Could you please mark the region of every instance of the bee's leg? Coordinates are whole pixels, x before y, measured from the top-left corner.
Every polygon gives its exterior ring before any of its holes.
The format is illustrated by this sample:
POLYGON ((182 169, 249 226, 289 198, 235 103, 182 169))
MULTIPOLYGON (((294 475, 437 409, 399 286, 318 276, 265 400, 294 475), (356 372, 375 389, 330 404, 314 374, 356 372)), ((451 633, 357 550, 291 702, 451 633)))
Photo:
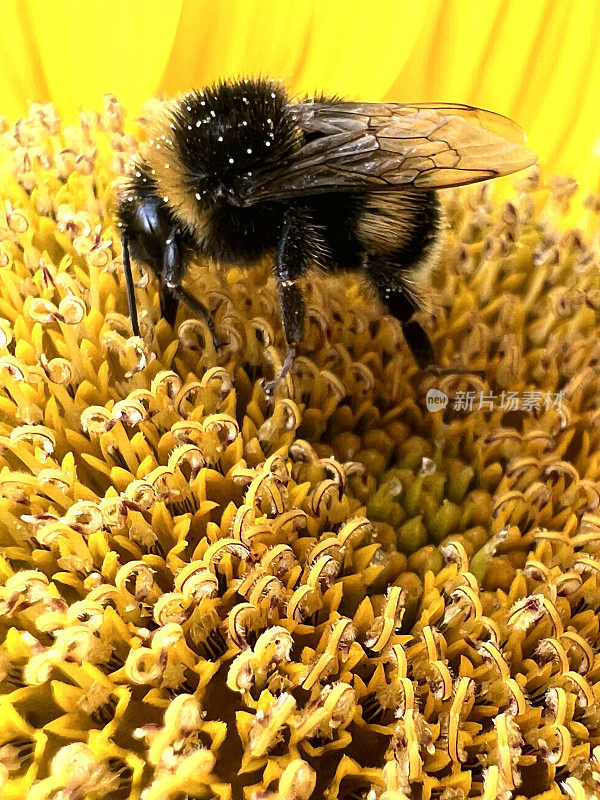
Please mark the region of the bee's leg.
POLYGON ((383 270, 371 266, 369 270, 370 279, 374 284, 380 299, 387 306, 389 313, 399 320, 407 344, 417 365, 423 370, 435 362, 434 351, 428 336, 424 329, 416 320, 412 319, 414 313, 420 310, 418 299, 408 286, 402 286, 401 279, 384 268, 383 270), (387 285, 388 280, 392 283, 392 287, 387 285))
POLYGON ((124 234, 121 238, 123 259, 124 272, 126 287, 129 312, 132 327, 133 335, 139 337, 140 333, 135 296, 135 288, 131 268, 128 237, 124 234))
POLYGON ((275 273, 279 286, 279 296, 282 324, 287 346, 287 350, 283 365, 273 380, 264 386, 265 393, 270 395, 288 373, 296 356, 296 346, 302 340, 305 314, 305 305, 298 282, 310 262, 311 238, 314 232, 310 219, 303 209, 292 207, 286 212, 280 240, 276 255, 275 273))
POLYGON ((179 302, 185 304, 195 315, 206 323, 210 330, 213 344, 216 349, 223 346, 224 342, 219 341, 209 312, 202 302, 198 300, 180 285, 185 271, 185 267, 180 239, 177 229, 172 229, 165 242, 163 257, 161 296, 161 308, 166 319, 173 327, 179 302))
POLYGON ((273 380, 264 386, 264 390, 267 395, 271 394, 277 386, 289 372, 296 356, 296 347, 302 338, 305 313, 305 307, 301 292, 299 288, 294 281, 280 281, 279 288, 280 306, 282 318, 282 324, 286 340, 287 348, 285 359, 281 368, 273 380))
POLYGON ((415 319, 402 323, 403 333, 408 346, 417 364, 422 371, 434 364, 435 360, 435 356, 431 342, 427 334, 421 325, 415 319))
POLYGON ((400 321, 405 340, 419 368, 423 370, 435 362, 434 352, 429 337, 423 328, 416 320, 412 319, 413 315, 419 308, 414 298, 404 289, 385 290, 383 299, 388 307, 390 313, 400 321))
POLYGON ((176 286, 172 291, 177 301, 181 302, 189 308, 196 316, 204 321, 210 329, 213 345, 217 350, 227 343, 223 341, 220 341, 215 330, 213 321, 208 310, 204 304, 188 292, 181 286, 176 286))
POLYGON ((161 280, 160 293, 160 299, 161 315, 172 328, 174 328, 179 302, 174 295, 172 290, 166 287, 161 280))

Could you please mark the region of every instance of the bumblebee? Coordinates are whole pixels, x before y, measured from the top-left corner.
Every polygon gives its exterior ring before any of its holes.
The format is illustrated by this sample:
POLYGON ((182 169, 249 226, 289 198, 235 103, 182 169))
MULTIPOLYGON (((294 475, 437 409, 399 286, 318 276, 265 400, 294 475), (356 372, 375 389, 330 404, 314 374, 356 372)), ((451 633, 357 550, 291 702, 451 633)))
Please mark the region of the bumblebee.
POLYGON ((119 192, 118 208, 129 309, 134 335, 140 335, 129 256, 148 265, 159 278, 163 316, 173 325, 180 301, 209 324, 215 344, 219 344, 206 306, 181 286, 190 262, 201 254, 217 261, 251 265, 270 253, 273 258, 287 351, 281 370, 265 388, 270 393, 289 371, 302 337, 305 312, 300 280, 312 266, 327 271, 352 271, 361 275, 400 324, 410 350, 421 369, 433 363, 434 355, 428 336, 413 316, 424 304, 419 280, 435 263, 440 248, 441 212, 436 190, 490 179, 530 167, 537 159, 524 145, 524 133, 514 122, 496 113, 460 104, 412 104, 348 102, 323 96, 302 102, 292 102, 281 84, 263 78, 222 82, 190 93, 166 105, 150 127, 150 139, 133 162, 119 192))

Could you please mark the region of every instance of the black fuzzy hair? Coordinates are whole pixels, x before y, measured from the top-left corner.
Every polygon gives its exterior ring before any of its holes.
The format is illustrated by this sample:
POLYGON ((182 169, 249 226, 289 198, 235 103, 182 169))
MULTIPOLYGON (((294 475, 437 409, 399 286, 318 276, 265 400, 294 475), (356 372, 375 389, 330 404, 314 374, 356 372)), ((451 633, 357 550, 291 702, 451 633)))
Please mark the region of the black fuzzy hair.
POLYGON ((249 175, 271 170, 289 157, 296 146, 296 127, 286 108, 289 101, 285 91, 279 83, 260 78, 256 79, 241 79, 231 82, 222 81, 204 89, 191 91, 182 97, 171 110, 168 121, 174 146, 178 154, 178 162, 184 172, 178 177, 184 185, 194 187, 204 180, 209 188, 214 181, 230 184, 249 175))

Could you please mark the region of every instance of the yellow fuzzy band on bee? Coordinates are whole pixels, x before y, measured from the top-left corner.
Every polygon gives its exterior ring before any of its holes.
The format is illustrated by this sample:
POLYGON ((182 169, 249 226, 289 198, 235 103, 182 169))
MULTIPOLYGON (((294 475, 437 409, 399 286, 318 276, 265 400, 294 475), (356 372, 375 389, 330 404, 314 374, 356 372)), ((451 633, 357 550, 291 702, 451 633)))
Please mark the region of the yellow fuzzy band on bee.
POLYGON ((580 800, 599 794, 600 439, 599 198, 579 198, 573 182, 545 178, 538 168, 517 181, 509 200, 494 198, 485 185, 443 194, 446 223, 438 265, 430 273, 433 318, 418 317, 431 337, 442 372, 419 372, 409 356, 397 323, 350 277, 313 276, 305 286, 306 326, 296 363, 269 403, 261 387, 281 365, 284 344, 269 263, 246 270, 193 264, 188 287, 206 302, 225 346, 215 351, 207 325, 181 309, 174 330, 162 319, 156 279, 141 264, 133 263, 141 336, 130 336, 113 184, 152 136, 143 127, 124 127, 124 109, 110 96, 103 113, 85 112, 78 124, 61 126, 51 108, 37 106, 15 126, 0 124, 0 790, 3 800, 105 797, 111 800, 350 800, 572 798, 580 800), (427 408, 431 390, 445 394, 445 409, 427 408))
MULTIPOLYGON (((148 129, 148 138, 141 149, 141 155, 147 164, 152 176, 160 185, 179 221, 195 234, 200 242, 208 235, 210 227, 210 217, 207 212, 199 213, 199 204, 194 192, 187 184, 188 171, 182 162, 178 150, 171 139, 170 114, 176 104, 172 102, 164 104, 161 114, 157 114, 148 129)), ((135 161, 130 169, 133 174, 137 168, 135 161)))

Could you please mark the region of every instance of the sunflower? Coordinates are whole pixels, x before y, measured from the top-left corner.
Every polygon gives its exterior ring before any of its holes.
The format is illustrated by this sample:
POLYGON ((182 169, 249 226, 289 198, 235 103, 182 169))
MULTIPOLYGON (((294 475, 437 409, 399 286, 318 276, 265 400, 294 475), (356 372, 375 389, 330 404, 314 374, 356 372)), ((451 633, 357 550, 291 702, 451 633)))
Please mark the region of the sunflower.
POLYGON ((597 132, 594 96, 600 64, 592 34, 598 23, 597 3, 439 3, 429 0, 413 10, 385 0, 375 9, 363 4, 278 5, 256 0, 250 25, 245 2, 144 4, 62 5, 25 0, 5 8, 3 46, 16 79, 2 87, 3 110, 19 122, 0 121, 0 659, 0 794, 4 800, 423 800, 600 797, 600 618, 599 227, 597 132), (440 263, 430 278, 431 311, 419 318, 434 343, 440 369, 421 373, 412 362, 397 325, 348 278, 311 276, 305 288, 308 309, 305 336, 294 370, 268 399, 262 386, 279 371, 285 349, 269 263, 246 270, 195 263, 187 281, 207 304, 225 346, 216 351, 206 323, 180 312, 173 329, 161 316, 157 284, 141 264, 134 265, 142 336, 130 335, 113 185, 145 136, 158 100, 149 101, 134 122, 143 99, 161 89, 170 95, 221 76, 224 71, 284 75, 295 90, 384 100, 462 99, 507 113, 523 124, 544 166, 515 181, 442 193, 447 223, 440 263), (118 86, 131 117, 115 96, 105 95, 103 112, 82 111, 76 124, 64 124, 110 85, 118 86), (572 170, 584 186, 553 173, 572 170), (29 95, 45 100, 25 109, 29 95), (573 93, 573 77, 586 78, 573 93))
POLYGON ((511 199, 495 200, 488 185, 444 193, 447 227, 441 261, 432 278, 432 313, 422 317, 443 369, 423 374, 413 364, 396 322, 362 294, 351 278, 311 278, 306 288, 308 318, 302 352, 273 400, 265 397, 261 382, 279 369, 284 346, 268 263, 248 271, 196 263, 190 285, 204 297, 227 344, 217 352, 205 322, 180 314, 173 330, 161 317, 156 279, 136 265, 141 338, 131 337, 114 212, 114 182, 145 135, 146 108, 137 129, 124 127, 125 109, 109 94, 102 113, 87 112, 66 128, 51 105, 32 105, 28 116, 1 133, 0 182, 4 212, 0 222, 0 784, 6 800, 214 800, 259 800, 560 797, 592 797, 600 791, 599 574, 600 567, 599 256, 597 195, 580 200, 575 180, 547 178, 536 168, 516 182, 511 199), (576 211, 579 228, 564 224, 576 211))

